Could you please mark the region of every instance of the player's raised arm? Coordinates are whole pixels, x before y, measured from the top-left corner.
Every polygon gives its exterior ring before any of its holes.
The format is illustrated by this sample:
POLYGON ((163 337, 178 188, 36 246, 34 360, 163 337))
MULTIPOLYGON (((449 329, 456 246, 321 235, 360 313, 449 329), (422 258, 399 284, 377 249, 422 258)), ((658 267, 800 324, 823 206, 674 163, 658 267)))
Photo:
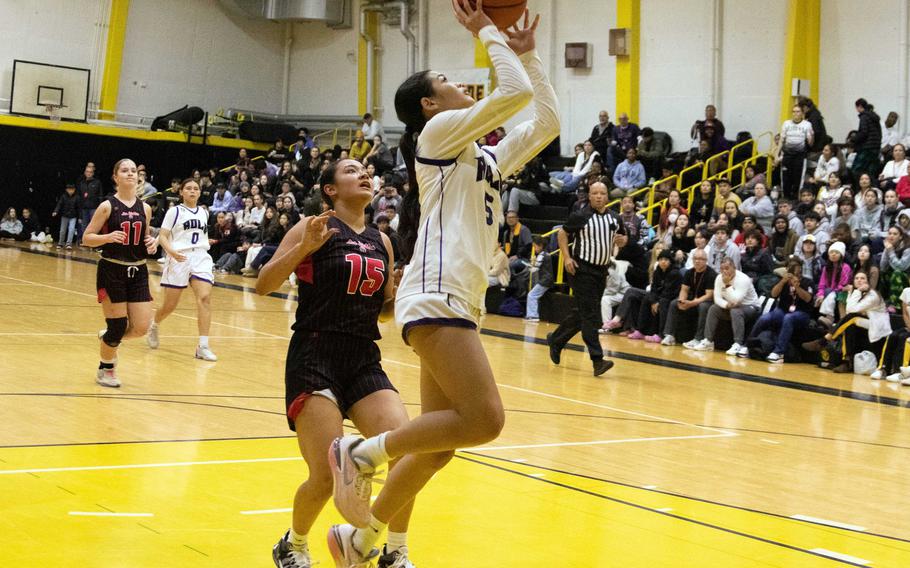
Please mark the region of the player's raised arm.
POLYGON ((310 255, 317 251, 338 230, 327 227, 328 219, 334 215, 334 211, 330 210, 318 216, 308 217, 297 223, 283 238, 272 259, 263 266, 259 274, 256 286, 256 292, 260 295, 266 295, 278 289, 300 263, 310 255))
POLYGON ((517 53, 529 76, 533 87, 534 97, 534 114, 533 118, 518 125, 496 146, 491 148, 503 177, 507 177, 519 169, 548 145, 560 132, 560 119, 556 94, 546 75, 542 62, 536 50, 536 31, 541 16, 536 16, 533 23, 529 25, 529 15, 526 10, 522 27, 515 26, 506 32, 509 46, 517 53))
POLYGON ((488 52, 496 72, 499 85, 491 94, 476 103, 456 85, 451 85, 443 74, 430 74, 433 85, 433 95, 424 98, 424 106, 429 110, 440 104, 439 98, 453 99, 464 98, 464 106, 459 109, 457 103, 453 109, 436 114, 427 123, 421 135, 418 155, 433 159, 451 158, 459 154, 467 144, 492 130, 505 122, 530 102, 534 91, 527 73, 517 55, 509 46, 506 38, 481 10, 482 4, 473 10, 467 0, 453 0, 456 17, 460 23, 482 41, 488 52))

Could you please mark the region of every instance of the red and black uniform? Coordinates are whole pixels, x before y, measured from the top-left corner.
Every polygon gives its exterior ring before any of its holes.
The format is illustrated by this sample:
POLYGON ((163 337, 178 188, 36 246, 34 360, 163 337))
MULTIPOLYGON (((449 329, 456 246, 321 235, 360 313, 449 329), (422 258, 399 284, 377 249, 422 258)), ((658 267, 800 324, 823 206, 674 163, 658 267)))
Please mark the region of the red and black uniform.
POLYGON ((329 218, 327 227, 339 230, 318 250, 300 264, 295 271, 299 280, 298 307, 286 361, 286 401, 288 422, 291 429, 307 398, 319 391, 330 391, 343 414, 356 402, 374 392, 386 389, 395 390, 380 364, 381 356, 376 340, 381 337, 378 326, 378 318, 384 302, 384 291, 390 277, 389 257, 379 231, 369 226, 360 235, 337 218, 329 218))
POLYGON ((122 231, 127 236, 124 243, 107 243, 100 247, 102 259, 98 262, 97 277, 97 290, 99 303, 107 296, 112 303, 152 301, 148 283, 148 270, 146 265, 147 249, 144 240, 146 236, 148 225, 143 202, 137 198, 132 206, 128 206, 114 196, 107 199, 111 207, 111 214, 99 234, 106 234, 116 231, 122 231))

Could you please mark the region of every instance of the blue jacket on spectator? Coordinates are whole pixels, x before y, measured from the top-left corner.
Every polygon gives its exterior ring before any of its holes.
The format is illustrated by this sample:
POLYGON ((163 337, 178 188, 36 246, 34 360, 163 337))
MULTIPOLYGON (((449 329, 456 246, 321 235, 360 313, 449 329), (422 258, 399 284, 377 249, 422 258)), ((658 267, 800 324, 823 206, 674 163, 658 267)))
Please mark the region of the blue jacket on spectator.
POLYGON ((646 186, 646 176, 644 168, 640 161, 636 160, 633 164, 627 160, 623 160, 616 168, 613 178, 614 183, 618 188, 625 189, 634 189, 646 186))

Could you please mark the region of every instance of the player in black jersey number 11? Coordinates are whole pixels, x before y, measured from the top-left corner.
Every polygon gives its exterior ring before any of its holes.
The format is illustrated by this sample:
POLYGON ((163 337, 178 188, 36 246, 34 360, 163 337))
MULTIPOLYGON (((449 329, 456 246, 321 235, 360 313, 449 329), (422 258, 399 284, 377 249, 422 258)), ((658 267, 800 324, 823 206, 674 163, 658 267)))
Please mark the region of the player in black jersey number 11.
POLYGON ((150 233, 151 207, 136 197, 137 167, 132 160, 122 159, 115 165, 112 178, 116 187, 116 194, 101 203, 97 209, 83 236, 83 243, 91 248, 101 247, 101 257, 97 269, 97 292, 107 325, 100 334, 100 363, 96 378, 98 384, 108 387, 120 387, 120 382, 115 369, 118 347, 122 340, 145 336, 149 327, 152 311, 152 298, 149 290, 146 257, 157 252, 158 242, 150 233))

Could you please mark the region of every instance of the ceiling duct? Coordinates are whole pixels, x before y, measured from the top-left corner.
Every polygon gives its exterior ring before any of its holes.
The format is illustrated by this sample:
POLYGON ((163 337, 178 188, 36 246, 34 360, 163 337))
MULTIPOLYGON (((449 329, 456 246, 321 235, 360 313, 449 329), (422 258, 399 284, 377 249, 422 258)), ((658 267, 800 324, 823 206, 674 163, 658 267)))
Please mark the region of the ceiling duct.
POLYGON ((280 22, 311 21, 323 21, 330 25, 341 25, 349 21, 348 14, 350 0, 221 0, 222 5, 234 13, 238 13, 250 18, 263 19, 280 22))

